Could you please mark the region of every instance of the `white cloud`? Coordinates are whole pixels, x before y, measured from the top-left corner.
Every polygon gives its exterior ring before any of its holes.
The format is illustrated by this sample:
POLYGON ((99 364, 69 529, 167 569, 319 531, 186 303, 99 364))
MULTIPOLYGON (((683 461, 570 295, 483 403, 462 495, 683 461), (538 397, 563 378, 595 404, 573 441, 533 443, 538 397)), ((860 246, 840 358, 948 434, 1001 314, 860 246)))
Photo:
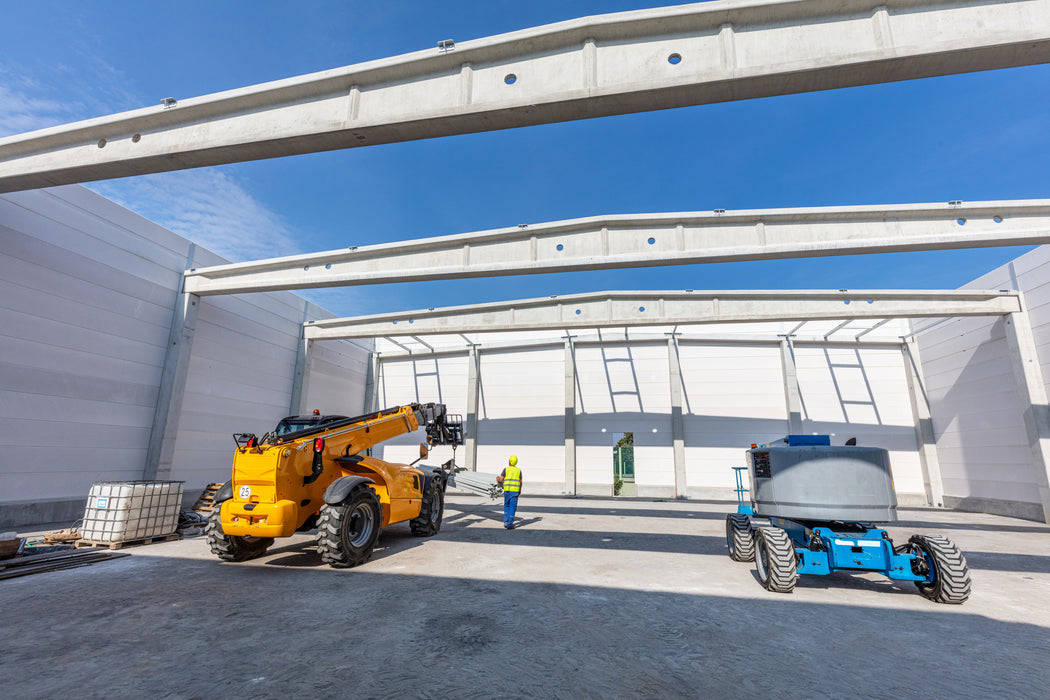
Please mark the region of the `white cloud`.
MULTIPOLYGON (((123 180, 94 183, 89 186, 110 199, 233 261, 288 255, 304 252, 304 247, 283 217, 257 200, 234 174, 214 169, 204 169, 145 176, 123 180)), ((141 106, 141 101, 125 88, 126 80, 123 72, 85 51, 78 51, 80 59, 75 69, 58 63, 40 67, 36 72, 11 62, 0 66, 0 136, 16 134, 141 106)))
POLYGON ((283 217, 256 199, 234 175, 215 169, 199 169, 142 176, 118 181, 93 183, 88 186, 105 196, 200 245, 234 262, 289 255, 306 252, 297 235, 283 217))

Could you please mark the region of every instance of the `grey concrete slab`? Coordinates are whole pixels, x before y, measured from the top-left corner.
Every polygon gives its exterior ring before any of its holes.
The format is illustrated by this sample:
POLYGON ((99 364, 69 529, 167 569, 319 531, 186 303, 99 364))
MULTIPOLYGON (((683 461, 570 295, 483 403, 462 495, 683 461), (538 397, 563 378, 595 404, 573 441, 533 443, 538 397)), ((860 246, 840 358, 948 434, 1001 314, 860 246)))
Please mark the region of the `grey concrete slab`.
POLYGON ((1050 2, 1046 0, 889 0, 876 7, 866 0, 726 0, 585 17, 198 97, 165 98, 159 105, 0 139, 0 192, 283 156, 533 125, 1037 64, 1050 60, 1050 2))
POLYGON ((732 562, 724 551, 724 515, 734 507, 728 502, 532 497, 525 493, 518 509, 520 528, 503 530, 499 503, 451 493, 443 529, 435 538, 415 539, 403 524, 385 531, 373 560, 353 570, 322 567, 307 534, 284 540, 262 559, 242 564, 224 564, 211 556, 203 538, 126 549, 133 556, 91 567, 0 581, 0 688, 5 697, 343 697, 785 697, 1046 697, 1050 643, 1050 527, 1021 520, 924 508, 905 509, 891 533, 897 539, 915 532, 941 533, 955 539, 970 560, 975 594, 965 606, 939 606, 919 596, 912 587, 870 575, 804 577, 792 595, 767 594, 758 584, 752 565, 732 562))

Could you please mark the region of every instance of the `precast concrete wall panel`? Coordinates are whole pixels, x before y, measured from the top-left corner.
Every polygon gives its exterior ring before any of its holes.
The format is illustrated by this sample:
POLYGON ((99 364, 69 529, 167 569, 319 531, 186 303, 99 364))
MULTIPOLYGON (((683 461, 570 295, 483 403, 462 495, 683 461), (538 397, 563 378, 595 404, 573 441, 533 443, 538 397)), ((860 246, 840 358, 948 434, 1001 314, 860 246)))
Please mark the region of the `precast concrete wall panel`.
MULTIPOLYGON (((1024 422, 1024 408, 1002 319, 951 319, 923 330, 930 322, 917 321, 912 325, 919 330, 916 336, 930 404, 944 486, 945 506, 1039 520, 1043 519, 1035 470, 1044 468, 1035 464, 1024 422)), ((1023 292, 1044 382, 1050 373, 1050 248, 1042 246, 967 284, 964 288, 1018 289, 1023 292)))
POLYGON ((600 347, 585 346, 576 348, 578 387, 576 425, 576 461, 577 491, 582 494, 609 495, 613 481, 613 448, 620 433, 634 433, 635 480, 638 496, 673 496, 675 487, 671 424, 670 390, 667 347, 665 343, 651 344, 612 344, 600 347))
POLYGON ((305 404, 308 411, 318 409, 323 414, 361 415, 366 412, 366 398, 364 392, 367 377, 369 354, 353 344, 342 342, 315 342, 312 348, 313 355, 310 378, 305 404))
POLYGON ((92 481, 140 479, 157 398, 179 271, 185 265, 188 243, 79 186, 0 196, 0 446, 5 458, 0 463, 1 501, 50 501, 88 494, 92 481))
POLYGON ((1022 417, 1021 399, 1017 389, 1001 319, 953 319, 919 335, 920 351, 937 444, 946 504, 1000 508, 1007 502, 1033 502, 1035 498, 1031 467, 1031 458, 1022 417))
POLYGON ((480 381, 478 423, 477 472, 499 472, 504 468, 510 455, 517 455, 529 493, 560 494, 565 492, 564 405, 564 349, 544 349, 517 351, 485 351, 480 354, 480 381))
MULTIPOLYGON (((221 265, 225 260, 83 187, 69 186, 0 196, 0 449, 5 456, 0 465, 0 523, 15 525, 77 518, 93 481, 142 479, 176 299, 192 251, 194 265, 221 265)), ((171 470, 162 477, 185 480, 187 493, 229 477, 234 432, 270 430, 288 411, 300 326, 304 317, 328 318, 332 315, 287 292, 201 299, 171 470)), ((321 374, 310 384, 321 396, 342 393, 360 406, 367 353, 343 341, 324 342, 315 354, 321 374)))
MULTIPOLYGON (((426 356, 415 359, 400 358, 382 360, 379 365, 377 408, 388 408, 411 403, 424 403, 433 402, 445 404, 448 412, 466 417, 467 400, 468 356, 464 354, 426 356)), ((399 463, 411 463, 417 459, 419 446, 426 439, 423 430, 385 442, 376 448, 375 455, 384 460, 399 463)), ((424 462, 433 465, 439 465, 454 457, 451 446, 436 447, 424 462)), ((458 464, 463 464, 462 450, 457 450, 455 457, 458 464)))
POLYGON ((889 451, 898 501, 903 505, 924 503, 924 486, 914 421, 906 381, 902 356, 898 349, 855 347, 857 348, 794 346, 794 354, 803 412, 802 433, 830 434, 833 444, 840 445, 855 436, 859 445, 883 447, 889 451))
POLYGON ((751 346, 737 344, 723 345, 702 345, 679 341, 683 394, 684 439, 686 463, 686 494, 691 497, 710 498, 734 498, 735 477, 731 468, 744 465, 744 452, 753 443, 767 442, 785 436, 788 426, 779 348, 775 345, 751 346))

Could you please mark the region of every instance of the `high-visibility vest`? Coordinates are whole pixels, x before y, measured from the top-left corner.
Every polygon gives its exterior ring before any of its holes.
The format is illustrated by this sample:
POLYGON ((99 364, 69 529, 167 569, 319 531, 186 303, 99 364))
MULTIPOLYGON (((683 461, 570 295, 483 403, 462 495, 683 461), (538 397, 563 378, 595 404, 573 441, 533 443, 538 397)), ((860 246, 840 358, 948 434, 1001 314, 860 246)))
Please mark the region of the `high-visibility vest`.
POLYGON ((505 468, 504 479, 502 483, 504 492, 520 492, 521 488, 521 471, 519 468, 512 466, 508 466, 505 468))

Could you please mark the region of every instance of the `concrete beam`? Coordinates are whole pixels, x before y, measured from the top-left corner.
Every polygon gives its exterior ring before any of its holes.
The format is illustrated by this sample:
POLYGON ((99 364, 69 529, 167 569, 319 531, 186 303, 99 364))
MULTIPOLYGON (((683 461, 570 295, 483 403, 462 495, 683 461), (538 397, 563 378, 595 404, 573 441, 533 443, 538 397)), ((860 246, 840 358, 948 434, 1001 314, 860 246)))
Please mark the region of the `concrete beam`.
POLYGON ((784 338, 780 343, 780 351, 786 411, 788 418, 788 435, 802 434, 802 412, 801 397, 793 351, 793 345, 789 338, 784 338))
POLYGON ((1026 309, 1022 306, 1021 310, 1005 316, 1004 321, 1006 338, 1010 351, 1016 382, 1022 403, 1023 419, 1031 450, 1031 466, 1043 512, 1044 522, 1050 524, 1050 410, 1036 345, 1026 309))
POLYGON ((825 291, 803 290, 752 291, 732 290, 724 291, 631 291, 603 292, 356 317, 307 322, 304 332, 306 338, 321 339, 507 331, 556 330, 580 328, 630 327, 766 321, 859 318, 901 318, 951 316, 1000 315, 1019 311, 1020 303, 1017 293, 967 290, 929 291, 899 290, 859 290, 825 291))
POLYGON ((85 121, 0 140, 0 192, 290 155, 563 121, 1050 62, 1050 0, 887 0, 877 7, 865 0, 725 0, 583 18, 458 44, 453 51, 428 50, 85 121))
POLYGON ((362 414, 367 414, 377 411, 378 397, 378 379, 380 371, 379 360, 379 355, 375 352, 370 352, 367 368, 362 410, 362 414))
POLYGON ((667 340, 669 368, 671 415, 673 457, 675 480, 675 498, 686 498, 687 488, 687 478, 684 442, 683 388, 677 341, 675 336, 671 335, 667 340))
POLYGON ((188 270, 185 281, 187 291, 202 295, 465 278, 719 262, 1050 243, 1050 199, 994 202, 916 204, 866 207, 837 207, 669 213, 594 217, 360 247, 188 270))
POLYGON ((922 365, 915 337, 908 337, 901 345, 902 357, 911 406, 914 418, 917 443, 927 502, 933 506, 944 507, 944 491, 936 444, 936 437, 922 373, 922 365))
POLYGON ((464 451, 465 467, 470 471, 476 471, 477 453, 478 401, 479 397, 480 375, 479 353, 477 347, 472 345, 469 350, 467 388, 467 412, 464 429, 464 439, 465 447, 464 451))
MULTIPOLYGON (((184 394, 184 390, 189 371, 195 328, 199 310, 199 298, 193 294, 179 293, 176 300, 159 388, 158 398, 143 471, 143 480, 166 479, 170 477, 184 394)), ((194 251, 191 246, 190 258, 194 251)))
MULTIPOLYGON (((778 345, 782 340, 782 336, 770 336, 754 334, 698 334, 681 332, 676 334, 679 345, 711 344, 752 346, 757 345, 778 345)), ((804 345, 821 347, 876 348, 898 348, 901 341, 897 338, 885 340, 824 339, 820 336, 792 338, 792 346, 804 345)), ((584 345, 598 345, 609 346, 664 343, 667 337, 665 333, 634 333, 628 338, 611 339, 593 335, 572 336, 574 347, 584 345)), ((563 338, 535 338, 523 337, 519 340, 488 343, 476 342, 477 346, 485 350, 499 350, 561 346, 565 343, 563 338)), ((469 352, 469 345, 452 347, 435 346, 431 352, 382 352, 382 360, 393 360, 434 356, 462 355, 469 352)))
POLYGON ((564 341, 564 413, 565 417, 564 438, 565 464, 565 493, 572 495, 576 495, 576 460, 575 437, 576 395, 576 370, 573 339, 567 336, 564 341))
POLYGON ((314 341, 306 338, 302 334, 298 340, 295 367, 289 407, 289 415, 303 415, 309 412, 309 408, 305 404, 309 390, 309 383, 311 374, 313 357, 312 346, 314 341))

